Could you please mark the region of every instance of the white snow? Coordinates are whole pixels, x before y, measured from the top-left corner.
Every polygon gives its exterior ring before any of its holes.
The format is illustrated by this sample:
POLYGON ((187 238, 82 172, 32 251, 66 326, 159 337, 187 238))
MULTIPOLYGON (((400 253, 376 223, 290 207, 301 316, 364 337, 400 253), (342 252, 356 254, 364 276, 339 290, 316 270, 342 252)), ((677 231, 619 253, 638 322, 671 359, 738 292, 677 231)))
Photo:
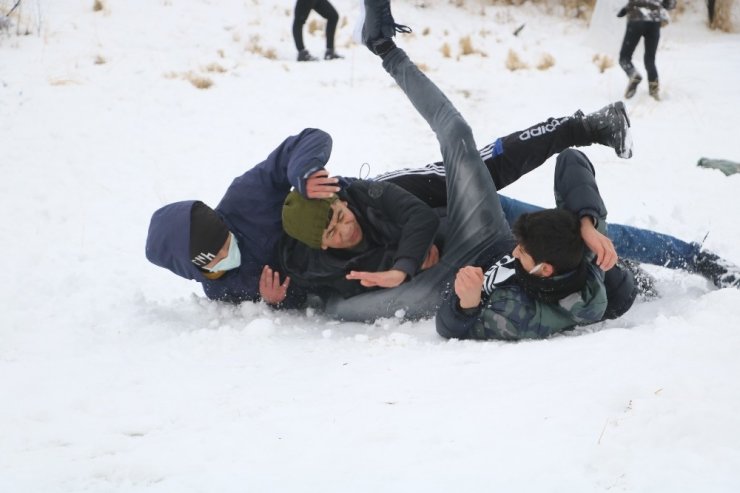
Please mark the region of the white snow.
MULTIPOLYGON (((639 303, 622 318, 542 341, 515 343, 445 341, 435 334, 433 321, 410 323, 391 318, 369 325, 332 322, 314 313, 280 313, 261 305, 229 306, 207 300, 197 286, 145 261, 144 245, 150 214, 164 203, 198 197, 214 207, 232 179, 263 159, 284 138, 310 126, 326 129, 335 139, 330 171, 356 177, 365 162, 373 174, 439 159, 434 136, 368 50, 350 42, 358 3, 334 0, 342 18, 336 44, 346 60, 298 65, 290 33, 293 3, 258 0, 104 0, 105 10, 94 13, 92 0, 24 1, 29 36, 0 30, 0 246, 5 260, 0 313, 0 492, 546 491, 731 492, 740 491, 740 290, 716 290, 700 276, 654 267, 662 299, 639 303), (182 77, 189 73, 211 78, 212 87, 199 90, 182 77), (258 55, 256 47, 276 53, 275 60, 258 55)), ((700 156, 740 160, 737 114, 740 104, 740 35, 708 31, 703 1, 692 0, 663 32, 658 56, 663 102, 651 100, 645 83, 627 104, 633 124, 635 158, 623 161, 607 148, 588 148, 612 219, 700 242, 730 260, 740 264, 740 178, 695 166, 700 156)), ((621 97, 627 79, 617 65, 601 73, 591 59, 600 52, 616 61, 621 33, 607 53, 592 43, 594 32, 584 21, 549 15, 536 6, 496 7, 470 0, 461 9, 443 0, 393 3, 395 18, 416 30, 397 41, 453 99, 475 130, 479 145, 544 118, 597 109, 621 97), (514 72, 504 69, 510 48, 533 68, 514 72), (479 54, 458 57, 460 37, 469 35, 479 54), (557 64, 545 72, 534 68, 543 54, 552 54, 557 64), (443 59, 440 49, 447 42, 454 58, 443 59)), ((547 207, 553 204, 551 162, 504 192, 547 207)), ((324 33, 306 31, 306 44, 314 54, 323 54, 324 33)), ((598 28, 622 33, 625 20, 604 18, 598 28)), ((0 14, 16 2, 1 0, 0 14)), ((643 74, 641 47, 634 58, 643 74)))

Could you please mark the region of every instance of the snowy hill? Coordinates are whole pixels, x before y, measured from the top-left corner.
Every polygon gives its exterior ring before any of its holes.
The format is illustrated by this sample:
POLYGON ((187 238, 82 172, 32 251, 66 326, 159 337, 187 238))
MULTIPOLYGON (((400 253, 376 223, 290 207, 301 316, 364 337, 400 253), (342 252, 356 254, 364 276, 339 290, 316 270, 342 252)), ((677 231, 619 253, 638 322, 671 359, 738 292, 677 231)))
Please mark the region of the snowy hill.
MULTIPOLYGON (((622 318, 543 341, 515 343, 445 341, 435 334, 433 321, 382 320, 373 325, 336 323, 313 313, 279 313, 263 305, 228 306, 206 300, 198 286, 146 262, 143 245, 151 212, 167 202, 198 198, 214 206, 232 179, 262 159, 287 136, 309 126, 325 129, 335 138, 330 171, 355 177, 366 162, 371 174, 438 160, 436 139, 368 51, 350 41, 358 2, 334 1, 342 17, 336 43, 345 60, 298 65, 290 32, 293 3, 262 0, 109 0, 96 12, 92 0, 23 2, 30 36, 0 31, 0 232, 5 261, 0 325, 0 492, 482 491, 693 491, 732 492, 740 490, 740 290, 717 290, 701 277, 652 266, 662 298, 637 304, 622 318)), ((740 103, 740 35, 711 32, 704 26, 704 2, 693 0, 663 32, 657 60, 664 101, 652 101, 645 86, 627 104, 633 126, 635 157, 620 161, 609 148, 588 148, 612 221, 658 230, 691 241, 702 241, 710 249, 740 265, 740 178, 695 166, 701 156, 740 160, 737 113, 740 103)), ((527 4, 519 7, 429 1, 393 3, 395 19, 415 29, 397 41, 452 98, 475 130, 479 144, 545 118, 597 109, 621 97, 627 79, 616 64, 602 73, 592 59, 598 54, 616 59, 625 22, 615 17, 596 26, 527 4), (510 72, 505 66, 511 50, 530 68, 510 72), (460 56, 460 39, 469 36, 475 54, 460 56), (548 54, 556 63, 545 71, 535 67, 548 54), (600 41, 609 34, 616 42, 608 52, 600 41)), ((511 196, 545 206, 553 205, 551 162, 505 191, 511 196)), ((323 53, 324 33, 305 33, 307 48, 323 53)), ((640 47, 634 59, 642 71, 640 47)))

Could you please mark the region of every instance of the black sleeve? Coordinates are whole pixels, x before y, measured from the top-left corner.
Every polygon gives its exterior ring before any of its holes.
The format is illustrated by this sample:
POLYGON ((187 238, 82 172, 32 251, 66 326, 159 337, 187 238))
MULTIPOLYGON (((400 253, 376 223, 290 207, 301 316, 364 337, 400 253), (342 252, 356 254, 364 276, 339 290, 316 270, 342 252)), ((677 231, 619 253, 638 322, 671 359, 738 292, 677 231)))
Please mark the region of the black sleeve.
POLYGON ((395 184, 387 182, 365 182, 361 184, 367 187, 366 192, 370 206, 378 209, 387 220, 393 222, 402 230, 398 240, 396 254, 393 260, 394 264, 392 268, 404 271, 411 277, 416 274, 424 260, 428 251, 434 240, 439 224, 439 218, 435 211, 418 198, 395 184))
POLYGON ((441 305, 437 312, 435 319, 436 330, 440 336, 447 338, 465 339, 480 316, 482 311, 480 307, 469 309, 461 309, 459 306, 459 299, 450 283, 444 293, 441 305))
POLYGON ((580 217, 590 216, 597 221, 596 227, 602 221, 606 219, 607 210, 599 191, 595 178, 595 171, 593 165, 583 153, 569 148, 558 156, 555 171, 555 195, 557 206, 573 212, 580 217))

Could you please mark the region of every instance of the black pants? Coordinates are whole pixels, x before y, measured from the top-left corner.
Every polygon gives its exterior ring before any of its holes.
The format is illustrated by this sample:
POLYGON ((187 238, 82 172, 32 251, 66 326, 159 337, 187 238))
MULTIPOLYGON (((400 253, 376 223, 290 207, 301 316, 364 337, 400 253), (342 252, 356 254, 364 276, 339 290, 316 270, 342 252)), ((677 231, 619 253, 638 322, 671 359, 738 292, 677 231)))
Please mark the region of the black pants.
POLYGON ((294 19, 292 31, 296 47, 298 51, 305 49, 302 33, 303 27, 311 10, 315 11, 327 20, 326 33, 326 45, 327 49, 334 49, 334 39, 339 17, 337 11, 328 0, 297 0, 294 12, 294 19))
MULTIPOLYGON (((570 147, 589 145, 593 143, 587 134, 580 117, 550 118, 546 121, 498 139, 478 150, 494 182, 496 189, 500 190, 514 182, 520 177, 541 165, 550 157, 570 147)), ((408 168, 381 174, 374 179, 379 180, 390 181, 412 193, 432 207, 447 206, 447 196, 444 166, 442 162, 429 164, 422 168, 408 168)))
POLYGON ((658 81, 658 74, 655 62, 656 55, 660 34, 660 22, 650 21, 628 21, 624 38, 620 52, 620 56, 619 63, 630 79, 639 74, 632 62, 632 56, 641 38, 644 38, 644 45, 645 49, 644 58, 644 63, 647 73, 649 81, 658 81))

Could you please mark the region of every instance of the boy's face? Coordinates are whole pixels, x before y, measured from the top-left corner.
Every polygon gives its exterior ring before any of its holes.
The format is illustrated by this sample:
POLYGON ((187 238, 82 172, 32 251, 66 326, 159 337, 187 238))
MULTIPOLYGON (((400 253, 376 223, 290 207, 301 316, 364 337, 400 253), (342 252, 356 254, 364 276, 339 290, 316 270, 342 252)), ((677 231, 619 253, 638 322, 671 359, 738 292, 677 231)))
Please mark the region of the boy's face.
POLYGON ((331 205, 332 213, 332 217, 329 224, 323 233, 321 248, 325 250, 328 248, 341 249, 348 249, 356 246, 363 240, 363 232, 356 218, 352 212, 347 206, 347 202, 339 200, 335 200, 331 205))
POLYGON ((525 271, 533 275, 540 277, 548 277, 552 276, 554 272, 552 266, 548 263, 544 262, 539 264, 536 263, 532 256, 528 254, 521 244, 517 244, 511 255, 518 260, 525 271))
POLYGON ((512 252, 512 256, 518 260, 522 266, 524 270, 528 272, 532 270, 536 266, 536 262, 534 260, 524 249, 519 243, 512 252))

